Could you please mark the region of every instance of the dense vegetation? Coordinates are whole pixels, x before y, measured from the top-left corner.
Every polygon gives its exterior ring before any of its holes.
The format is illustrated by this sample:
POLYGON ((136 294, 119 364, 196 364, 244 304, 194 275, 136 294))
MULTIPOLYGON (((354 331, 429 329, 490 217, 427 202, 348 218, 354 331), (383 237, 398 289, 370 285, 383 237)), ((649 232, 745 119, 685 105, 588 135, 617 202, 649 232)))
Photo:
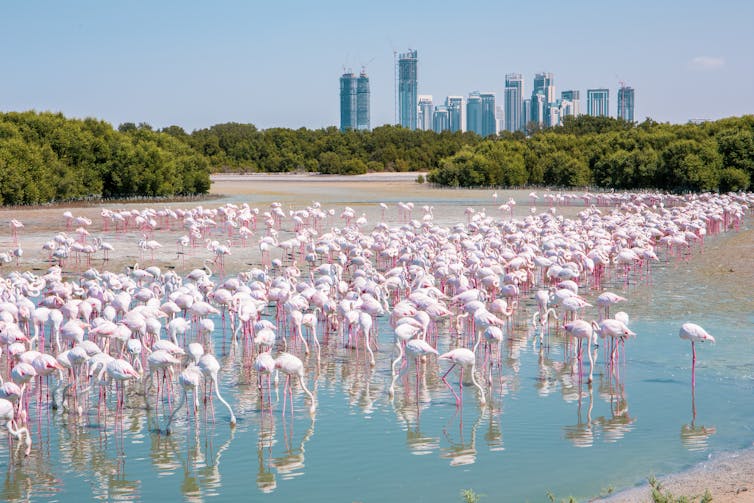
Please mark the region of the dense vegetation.
POLYGON ((620 189, 644 189, 653 188, 677 192, 692 191, 726 191, 747 189, 754 178, 754 115, 697 124, 674 125, 657 123, 649 120, 636 125, 612 118, 583 116, 566 118, 563 126, 537 132, 528 138, 518 135, 503 135, 495 139, 487 139, 475 145, 464 146, 459 152, 441 161, 439 167, 429 174, 428 181, 448 186, 511 186, 540 185, 570 187, 591 186, 620 189))
POLYGON ((209 163, 205 157, 196 153, 189 145, 168 134, 153 131, 148 126, 134 127, 125 131, 116 131, 108 123, 89 118, 82 120, 68 119, 60 114, 28 112, 20 113, 11 112, 0 114, 0 204, 30 204, 98 197, 166 196, 202 194, 209 190, 209 163))
POLYGON ((281 172, 304 171, 328 174, 359 174, 382 171, 426 171, 436 168, 442 159, 456 153, 464 146, 472 146, 480 142, 481 138, 472 133, 455 133, 445 132, 438 134, 431 131, 413 131, 393 126, 381 126, 370 132, 358 131, 341 132, 333 127, 316 130, 301 129, 295 130, 277 128, 261 130, 250 124, 227 123, 196 131, 189 135, 176 126, 164 130, 185 140, 197 151, 208 157, 215 171, 261 172, 281 172))
POLYGON ((341 132, 332 127, 318 130, 277 128, 259 131, 253 124, 226 123, 188 133, 176 125, 155 132, 148 124, 123 123, 116 130, 108 123, 94 119, 68 119, 60 114, 29 112, 0 114, 0 204, 28 204, 98 197, 167 196, 202 194, 210 190, 209 172, 284 172, 305 171, 332 174, 355 174, 378 171, 430 171, 428 182, 452 186, 516 186, 535 185, 629 189, 655 188, 674 191, 729 190, 747 189, 754 178, 754 115, 697 124, 675 125, 646 121, 637 125, 609 118, 583 116, 566 119, 564 126, 536 132, 527 137, 519 133, 484 139, 472 133, 411 131, 394 126, 381 126, 370 132, 341 132))

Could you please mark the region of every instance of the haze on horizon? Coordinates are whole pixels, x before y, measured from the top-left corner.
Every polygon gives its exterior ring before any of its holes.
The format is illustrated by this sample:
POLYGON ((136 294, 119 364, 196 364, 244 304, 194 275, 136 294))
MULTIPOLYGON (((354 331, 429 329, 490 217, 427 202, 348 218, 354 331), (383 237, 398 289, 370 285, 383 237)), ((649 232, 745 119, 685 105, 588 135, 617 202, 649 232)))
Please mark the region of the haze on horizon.
POLYGON ((364 2, 332 0, 313 2, 282 0, 260 3, 232 0, 214 2, 137 0, 125 2, 31 0, 27 2, 3 2, 0 6, 0 52, 3 64, 0 82, 0 111, 54 111, 70 117, 94 117, 114 124, 146 122, 156 128, 178 125, 189 131, 227 122, 254 123, 257 127, 320 128, 339 124, 339 78, 345 67, 358 72, 364 64, 371 81, 371 127, 394 122, 394 51, 419 50, 419 94, 433 94, 436 105, 448 95, 466 95, 475 90, 495 92, 502 106, 505 73, 521 73, 525 80, 524 96, 529 96, 535 72, 553 72, 557 97, 565 89, 581 89, 583 112, 587 88, 609 87, 611 113, 614 117, 619 80, 635 88, 637 118, 676 123, 754 113, 754 67, 749 51, 754 45, 754 3, 743 0, 668 2, 641 0, 631 2, 576 1, 569 4, 546 0, 534 7, 523 2, 471 1, 461 6, 456 2, 364 2))

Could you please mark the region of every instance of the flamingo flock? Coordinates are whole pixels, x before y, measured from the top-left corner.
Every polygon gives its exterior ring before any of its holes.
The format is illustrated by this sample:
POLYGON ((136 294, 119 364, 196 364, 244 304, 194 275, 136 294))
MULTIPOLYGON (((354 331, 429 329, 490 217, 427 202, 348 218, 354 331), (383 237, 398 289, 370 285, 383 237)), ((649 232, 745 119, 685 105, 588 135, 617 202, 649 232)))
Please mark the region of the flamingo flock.
MULTIPOLYGON (((317 409, 316 387, 308 386, 310 372, 333 354, 325 349, 334 345, 352 353, 372 373, 381 342, 391 341, 396 353, 385 370, 390 401, 412 362, 418 383, 429 359, 448 366, 440 375, 459 408, 464 405, 463 388, 470 381, 479 407, 485 407, 494 391, 493 370, 502 357, 500 347, 513 332, 524 327, 535 346, 546 352, 556 339, 579 361, 577 378, 591 384, 601 347, 606 371, 615 373, 633 333, 626 312, 611 313, 612 306, 630 300, 604 287, 648 280, 657 260, 686 260, 711 235, 740 227, 754 198, 745 194, 676 196, 649 194, 583 195, 584 206, 573 219, 558 214, 556 204, 575 204, 573 198, 551 199, 551 208, 512 219, 513 200, 502 217, 487 215, 484 209, 468 208, 455 224, 442 226, 429 205, 420 221, 413 218, 413 203, 398 203, 395 222, 390 224, 391 206, 380 204, 381 221, 373 225, 350 207, 339 212, 322 208, 319 202, 295 211, 275 202, 266 210, 228 203, 217 208, 102 210, 101 230, 128 239, 138 235, 139 262, 116 272, 91 268, 91 258, 101 251, 103 266, 119 252, 95 231, 91 220, 65 212, 65 229, 46 241, 39 254, 49 264, 45 273, 11 271, 0 282, 0 423, 28 454, 35 440, 28 423, 47 408, 76 416, 122 419, 124 407, 154 409, 160 418, 157 430, 168 434, 181 422, 178 412, 185 406, 187 422, 204 406, 214 415, 213 399, 228 412, 220 418, 233 426, 238 422, 232 401, 219 393, 223 362, 214 355, 217 332, 242 356, 260 391, 260 409, 271 412, 279 373, 285 374, 282 412, 294 410, 294 384, 302 390, 312 417, 317 409), (195 249, 204 266, 182 274, 154 263, 163 246, 155 239, 168 232, 185 233, 176 241, 176 257, 195 249), (459 368, 457 389, 448 379, 455 368, 459 368), (590 364, 588 373, 580 365, 585 351, 590 364), (226 275, 227 258, 235 274, 226 275)), ((684 323, 679 336, 693 343, 692 385, 696 360, 695 343, 715 340, 694 323, 684 323)), ((14 244, 23 239, 21 221, 10 224, 14 244)), ((225 376, 230 389, 238 385, 239 376, 225 376)), ((532 206, 540 198, 531 193, 532 206)))

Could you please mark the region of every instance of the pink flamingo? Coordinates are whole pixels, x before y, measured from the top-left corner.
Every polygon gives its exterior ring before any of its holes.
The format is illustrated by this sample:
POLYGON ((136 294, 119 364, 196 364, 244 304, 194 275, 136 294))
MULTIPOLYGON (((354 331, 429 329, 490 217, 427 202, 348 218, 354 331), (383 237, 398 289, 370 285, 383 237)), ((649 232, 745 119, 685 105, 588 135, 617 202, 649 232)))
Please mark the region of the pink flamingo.
POLYGON ((484 390, 475 378, 475 353, 476 349, 479 344, 480 339, 478 338, 473 351, 466 348, 457 348, 443 354, 438 357, 439 360, 448 360, 453 362, 453 365, 443 374, 442 379, 451 391, 456 399, 456 405, 460 406, 462 402, 461 398, 462 394, 463 376, 465 369, 470 369, 471 380, 479 391, 480 401, 480 405, 484 406, 486 402, 484 390), (456 394, 445 378, 456 365, 460 365, 461 369, 460 374, 459 387, 460 395, 456 394))
POLYGON ((695 343, 698 342, 710 342, 715 343, 714 337, 707 333, 705 329, 698 325, 693 323, 687 322, 682 325, 679 331, 679 337, 682 339, 691 341, 692 351, 692 388, 695 388, 695 364, 696 360, 695 343))
POLYGON ((22 441, 22 437, 25 433, 25 445, 26 443, 25 455, 28 456, 31 450, 31 438, 28 429, 25 427, 18 428, 14 416, 14 407, 13 403, 0 397, 0 426, 4 427, 11 435, 20 441, 22 441))
POLYGON ((292 354, 283 352, 279 354, 275 361, 275 368, 286 374, 286 382, 284 388, 284 403, 283 414, 285 414, 286 397, 286 393, 290 396, 291 404, 291 413, 293 413, 293 403, 292 390, 290 382, 292 376, 297 377, 302 388, 309 397, 312 403, 309 409, 310 414, 314 414, 316 407, 314 397, 307 387, 304 381, 304 367, 303 363, 299 358, 292 354))
POLYGON ((568 335, 575 337, 578 341, 578 347, 577 352, 579 365, 580 363, 581 365, 583 344, 586 344, 590 365, 590 369, 589 378, 587 382, 591 383, 593 379, 593 370, 594 362, 591 347, 593 336, 593 326, 587 321, 581 319, 577 319, 565 325, 564 329, 568 335))

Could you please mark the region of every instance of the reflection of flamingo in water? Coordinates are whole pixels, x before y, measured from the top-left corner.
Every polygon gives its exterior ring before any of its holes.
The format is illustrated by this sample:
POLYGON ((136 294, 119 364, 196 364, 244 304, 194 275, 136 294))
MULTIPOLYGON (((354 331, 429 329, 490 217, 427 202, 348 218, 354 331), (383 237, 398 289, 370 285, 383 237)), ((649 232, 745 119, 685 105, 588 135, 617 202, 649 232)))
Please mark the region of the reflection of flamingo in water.
POLYGON ((587 412, 586 421, 582 421, 581 410, 582 412, 582 394, 580 388, 578 394, 577 425, 567 426, 564 427, 564 437, 569 440, 577 447, 591 447, 593 444, 594 434, 592 426, 592 419, 591 415, 593 408, 593 388, 589 385, 588 390, 589 402, 587 412))
POLYGON ((450 445, 443 449, 442 458, 450 459, 450 466, 458 466, 472 464, 475 462, 477 453, 476 444, 476 439, 477 431, 481 423, 484 416, 484 411, 480 410, 480 414, 470 429, 470 438, 468 443, 464 441, 463 426, 463 418, 459 416, 459 432, 460 442, 455 442, 448 433, 447 427, 443 428, 443 433, 450 445))
POLYGON ((304 456, 305 450, 304 446, 310 439, 314 432, 314 426, 315 422, 312 416, 309 428, 307 429, 298 445, 294 447, 291 443, 288 430, 293 431, 293 427, 292 423, 288 426, 285 420, 283 422, 283 432, 286 450, 282 456, 273 458, 272 462, 279 474, 286 475, 303 469, 304 465, 304 456))
POLYGON ((680 436, 682 444, 690 451, 702 451, 706 449, 708 445, 707 439, 712 435, 716 433, 716 429, 714 426, 708 427, 703 425, 699 426, 695 425, 696 418, 695 395, 695 390, 692 386, 692 419, 690 424, 684 424, 681 428, 680 436))
POLYGON ((698 342, 710 342, 715 343, 714 337, 707 333, 705 329, 698 325, 693 323, 685 323, 680 327, 679 336, 682 339, 691 341, 692 351, 692 390, 695 386, 695 364, 696 360, 695 343, 698 342))

